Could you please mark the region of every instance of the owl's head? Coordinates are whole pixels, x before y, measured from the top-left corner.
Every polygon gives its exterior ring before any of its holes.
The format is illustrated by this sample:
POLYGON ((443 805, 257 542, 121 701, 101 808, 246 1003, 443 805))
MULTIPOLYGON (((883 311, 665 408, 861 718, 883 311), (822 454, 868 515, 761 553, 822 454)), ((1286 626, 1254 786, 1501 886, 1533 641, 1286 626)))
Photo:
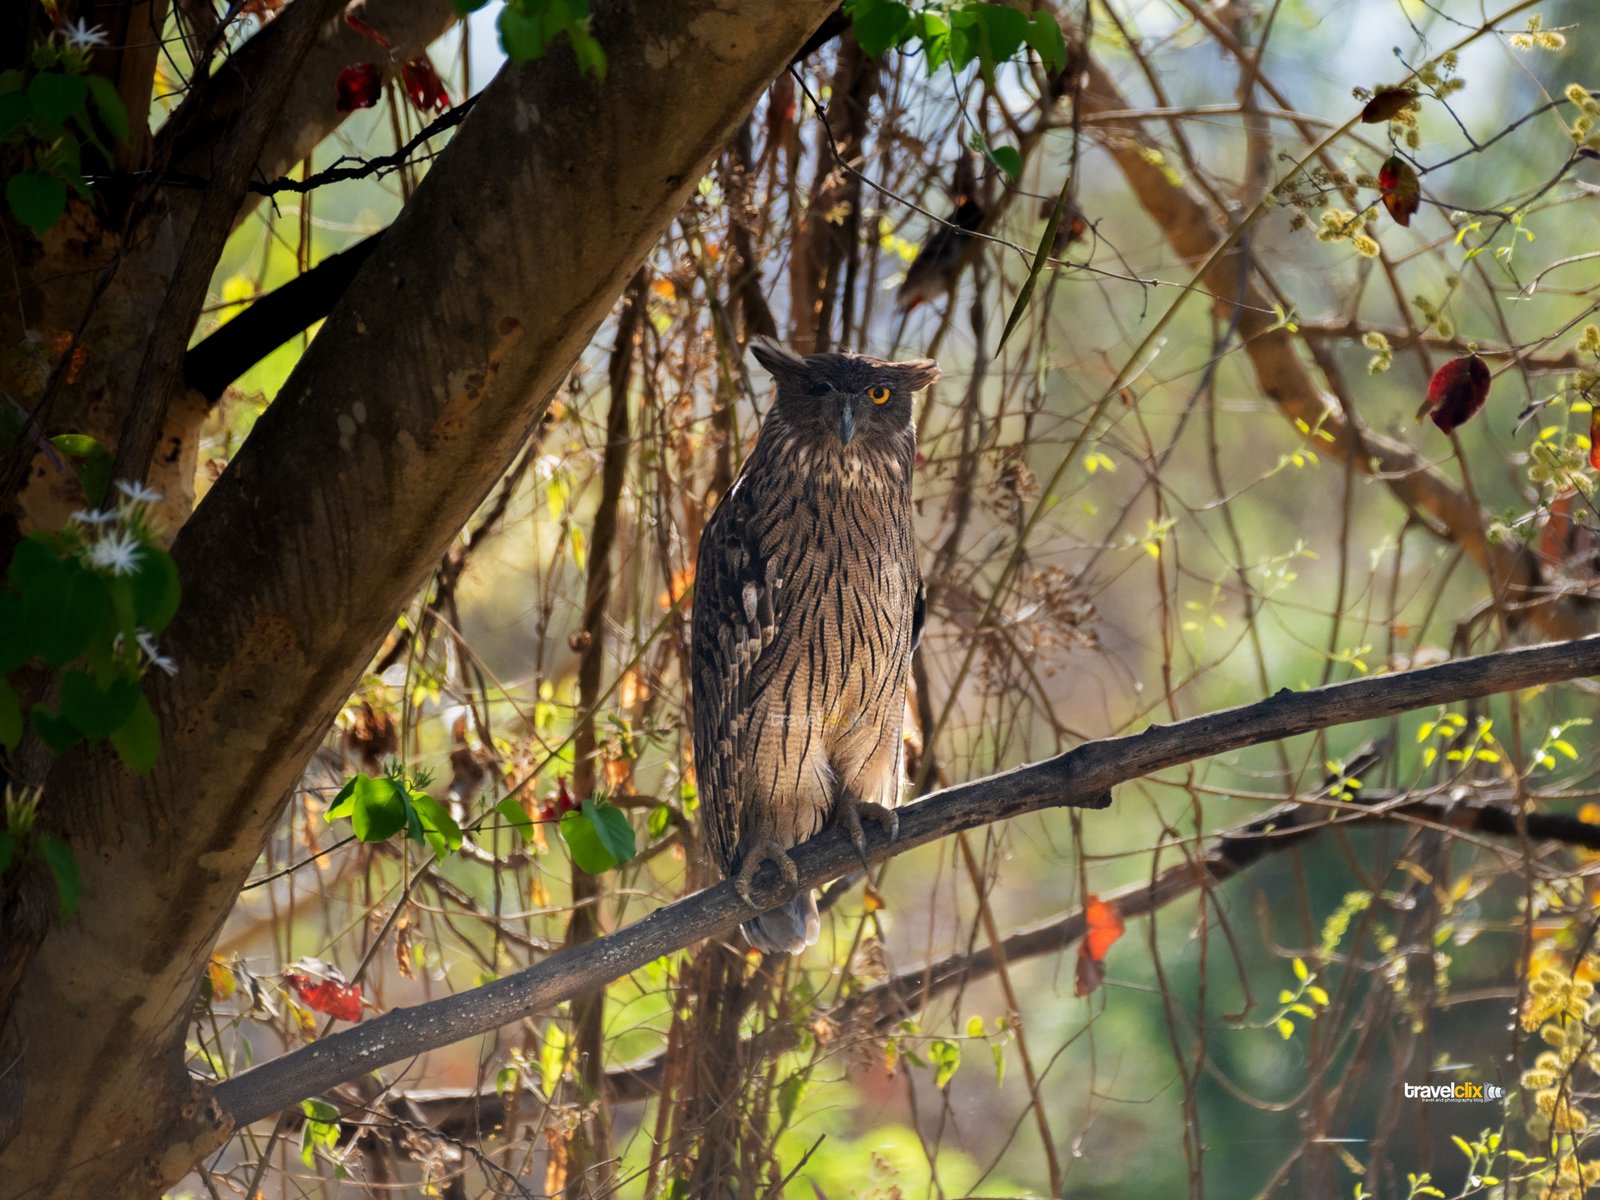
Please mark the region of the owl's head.
POLYGON ((756 338, 750 344, 755 358, 777 381, 776 409, 786 424, 798 432, 837 439, 838 444, 888 448, 901 439, 912 423, 912 395, 940 378, 939 366, 930 359, 890 362, 856 354, 826 353, 803 357, 770 339, 756 338))

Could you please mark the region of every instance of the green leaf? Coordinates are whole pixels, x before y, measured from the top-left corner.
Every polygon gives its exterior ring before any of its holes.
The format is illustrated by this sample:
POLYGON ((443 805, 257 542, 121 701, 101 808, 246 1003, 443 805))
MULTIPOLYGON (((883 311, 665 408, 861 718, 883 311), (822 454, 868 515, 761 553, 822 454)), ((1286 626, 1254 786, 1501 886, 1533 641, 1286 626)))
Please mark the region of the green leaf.
POLYGON ((140 693, 131 715, 125 723, 111 734, 111 743, 121 759, 132 770, 143 773, 148 771, 155 765, 160 749, 160 728, 158 720, 147 699, 140 693))
POLYGON ((1001 4, 986 3, 975 6, 987 35, 987 48, 992 64, 1009 60, 1022 46, 1029 32, 1029 19, 1017 9, 1001 4))
MULTIPOLYGON (((14 89, 0 92, 0 138, 7 137, 24 124, 31 116, 31 106, 25 93, 14 89)), ((17 72, 6 72, 5 75, 13 75, 17 72)))
POLYGON ((62 839, 47 835, 40 838, 40 851, 54 879, 59 899, 59 915, 63 920, 76 910, 80 897, 81 884, 75 858, 69 845, 62 839))
POLYGON ((955 71, 959 72, 977 58, 984 40, 981 18, 973 7, 963 7, 950 11, 950 23, 948 60, 955 71))
POLYGON ((1048 220, 1028 273, 1009 314, 997 348, 1002 347, 1021 320, 1033 295, 1038 279, 1054 245, 1060 224, 1070 207, 1070 192, 1073 182, 1073 177, 1070 173, 1063 183, 1061 192, 1048 220))
MULTIPOLYGON (((56 558, 20 587, 23 593, 22 622, 31 632, 34 652, 52 666, 63 666, 80 656, 102 624, 109 609, 110 595, 107 579, 75 561, 56 558)), ((19 545, 18 560, 23 556, 19 545)))
POLYGON ((552 1022, 548 1024, 539 1052, 539 1060, 542 1089, 546 1097, 552 1097, 565 1072, 567 1057, 567 1040, 565 1032, 560 1026, 552 1022))
POLYGON ((592 800, 585 800, 581 810, 594 826, 601 842, 619 863, 629 862, 637 852, 634 831, 625 813, 613 805, 604 802, 596 803, 592 800))
POLYGON ((101 442, 91 436, 79 434, 64 434, 51 437, 51 444, 69 459, 89 504, 96 507, 103 503, 109 486, 113 461, 111 453, 101 442))
POLYGON ((353 830, 359 840, 369 843, 383 841, 407 827, 409 808, 403 785, 388 777, 376 779, 358 772, 335 799, 335 807, 326 814, 330 821, 337 816, 350 816, 353 830))
POLYGON ((877 58, 899 44, 912 29, 913 19, 910 9, 895 0, 863 0, 850 6, 853 29, 861 49, 870 57, 877 58))
POLYGON ((534 824, 517 800, 508 796, 495 806, 495 810, 519 833, 524 844, 531 842, 534 831, 534 824))
POLYGON ((796 1072, 788 1076, 779 1087, 779 1111, 782 1122, 786 1124, 792 1120, 796 1109, 806 1090, 808 1081, 802 1073, 796 1072))
POLYGON ((103 688, 85 671, 72 671, 63 676, 61 688, 61 714, 90 739, 97 740, 108 737, 127 722, 132 715, 141 694, 136 683, 126 678, 115 678, 103 688))
POLYGON ((40 238, 64 215, 66 204, 66 183, 53 175, 30 169, 17 172, 6 183, 5 192, 8 205, 14 216, 40 238))
POLYGON ((574 23, 567 28, 567 35, 572 45, 581 71, 586 74, 593 75, 600 83, 605 80, 608 63, 604 50, 588 29, 586 23, 574 23))
POLYGON ((114 85, 105 76, 89 75, 86 80, 97 110, 105 126, 119 142, 126 142, 130 135, 129 121, 122 101, 114 85))
POLYGON ((181 586, 177 567, 170 554, 159 547, 146 545, 139 556, 137 570, 131 575, 135 616, 138 624, 153 634, 160 634, 170 623, 178 609, 181 598, 181 586))
POLYGON ((540 57, 544 53, 545 41, 540 22, 529 16, 511 3, 507 3, 497 18, 497 27, 502 47, 509 58, 515 63, 522 64, 540 57))
POLYGON ((48 576, 56 567, 60 560, 59 556, 41 534, 34 534, 17 545, 7 572, 7 579, 20 590, 27 590, 35 581, 48 576))
POLYGON ((935 1039, 929 1046, 929 1057, 935 1067, 935 1086, 940 1089, 945 1088, 959 1067, 961 1060, 961 1050, 958 1043, 945 1039, 935 1039))
POLYGON ((1065 42, 1059 23, 1050 12, 1036 12, 1029 22, 1026 38, 1027 43, 1039 56, 1044 65, 1052 71, 1064 71, 1067 65, 1067 54, 1065 42))
POLYGON ((917 28, 916 36, 921 42, 926 61, 926 74, 930 77, 951 58, 951 25, 944 18, 930 10, 924 10, 915 17, 917 28))
POLYGON ((666 805, 658 805, 651 809, 646 818, 647 832, 651 838, 658 838, 665 834, 671 823, 671 813, 666 805))
POLYGON ((1023 166, 1023 162, 1020 152, 1015 148, 1008 146, 1000 146, 991 148, 990 155, 991 159, 1003 170, 1010 179, 1014 181, 1020 176, 1023 166))
MULTIPOLYGON (((602 840, 594 822, 590 820, 585 810, 574 810, 561 815, 558 827, 575 866, 591 875, 598 875, 616 866, 618 861, 602 840)), ((586 809, 593 802, 585 802, 586 809)))
POLYGON ((30 722, 35 732, 48 748, 58 755, 63 754, 81 741, 81 733, 69 720, 37 703, 30 711, 30 722))
POLYGON ((410 807, 420 821, 422 828, 422 837, 426 840, 437 857, 444 858, 459 849, 463 840, 463 834, 458 824, 445 807, 425 792, 409 791, 408 796, 410 807))
POLYGON ((22 713, 19 699, 15 691, 4 678, 0 676, 0 745, 14 751, 22 733, 22 713))
POLYGON ((301 1102, 302 1111, 310 1119, 324 1124, 340 1122, 340 1112, 338 1108, 327 1102, 316 1099, 306 1099, 301 1102))
POLYGON ((88 85, 83 77, 51 71, 42 71, 34 77, 28 88, 28 96, 34 114, 58 127, 83 112, 88 95, 88 85))

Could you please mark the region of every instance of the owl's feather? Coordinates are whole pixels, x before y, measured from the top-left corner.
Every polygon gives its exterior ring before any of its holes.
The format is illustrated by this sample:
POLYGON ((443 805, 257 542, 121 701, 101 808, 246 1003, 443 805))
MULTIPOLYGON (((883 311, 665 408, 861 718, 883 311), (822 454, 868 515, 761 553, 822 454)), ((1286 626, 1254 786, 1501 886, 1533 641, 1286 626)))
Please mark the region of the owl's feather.
MULTIPOLYGON (((890 806, 898 798, 905 686, 910 658, 921 623, 921 582, 911 518, 911 478, 916 448, 910 394, 937 376, 930 362, 894 364, 847 354, 804 358, 767 343, 756 356, 779 379, 778 399, 750 457, 703 532, 697 567, 693 625, 694 758, 708 846, 725 876, 736 877, 752 855, 768 858, 812 837, 850 799, 890 806), (844 406, 853 406, 852 422, 840 422, 844 406)), ((794 953, 816 940, 818 922, 814 899, 807 894, 746 924, 746 937, 763 951, 794 953)))

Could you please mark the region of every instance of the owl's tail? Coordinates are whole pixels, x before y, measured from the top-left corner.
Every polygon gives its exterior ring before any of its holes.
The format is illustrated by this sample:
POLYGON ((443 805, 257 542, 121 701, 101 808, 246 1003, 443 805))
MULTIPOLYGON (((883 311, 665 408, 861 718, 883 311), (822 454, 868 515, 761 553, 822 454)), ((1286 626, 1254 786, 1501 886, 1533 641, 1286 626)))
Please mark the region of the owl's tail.
POLYGON ((765 953, 796 954, 815 943, 819 935, 820 921, 814 893, 808 891, 804 895, 797 896, 781 907, 745 923, 742 927, 745 938, 755 948, 765 953))

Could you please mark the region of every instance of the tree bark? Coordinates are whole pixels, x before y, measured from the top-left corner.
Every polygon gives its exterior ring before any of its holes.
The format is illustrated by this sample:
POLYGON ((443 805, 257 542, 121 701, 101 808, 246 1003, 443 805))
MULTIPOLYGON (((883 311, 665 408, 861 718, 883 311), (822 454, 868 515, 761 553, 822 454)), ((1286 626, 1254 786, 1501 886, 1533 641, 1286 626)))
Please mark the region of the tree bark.
POLYGON ((400 608, 517 452, 625 282, 759 94, 833 7, 831 0, 773 6, 749 0, 691 0, 670 6, 616 2, 598 10, 593 25, 611 61, 604 83, 580 75, 568 48, 499 75, 385 238, 225 474, 183 529, 173 549, 184 581, 183 605, 165 640, 181 671, 146 684, 164 730, 161 759, 148 777, 132 778, 109 753, 73 753, 48 778, 45 827, 70 841, 83 877, 79 912, 51 930, 24 971, 8 1021, 25 1056, 6 1081, 26 1088, 20 1129, 0 1155, 7 1193, 46 1197, 158 1194, 226 1136, 231 1121, 183 1071, 184 1028, 211 944, 303 767, 400 608))

